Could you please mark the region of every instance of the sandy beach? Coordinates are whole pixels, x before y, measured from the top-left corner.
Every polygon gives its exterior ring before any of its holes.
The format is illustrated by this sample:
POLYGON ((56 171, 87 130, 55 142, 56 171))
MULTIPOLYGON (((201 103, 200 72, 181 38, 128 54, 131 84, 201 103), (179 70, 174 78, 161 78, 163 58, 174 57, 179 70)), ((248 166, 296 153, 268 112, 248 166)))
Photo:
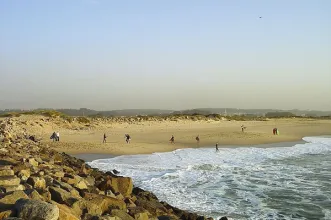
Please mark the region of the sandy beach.
POLYGON ((88 125, 84 125, 76 123, 64 123, 60 121, 48 121, 42 118, 30 117, 29 119, 25 118, 25 129, 38 135, 43 137, 43 141, 56 150, 72 154, 110 154, 114 155, 135 154, 141 154, 172 151, 176 149, 185 148, 208 147, 214 146, 218 141, 219 147, 240 146, 285 142, 299 141, 306 136, 310 136, 331 135, 331 120, 295 119, 279 119, 264 121, 247 121, 243 122, 239 121, 194 121, 188 120, 155 122, 151 121, 131 123, 115 123, 93 122, 88 125), (53 131, 60 131, 60 142, 53 142, 49 138, 53 131), (124 133, 130 134, 132 139, 130 145, 125 142, 124 133), (273 135, 272 130, 276 126, 279 130, 281 135, 273 135), (168 142, 172 134, 175 138, 175 145, 168 142), (102 143, 104 132, 107 136, 107 143, 102 143), (201 143, 197 144, 195 138, 199 134, 201 143), (245 132, 241 131, 240 125, 247 126, 245 132))

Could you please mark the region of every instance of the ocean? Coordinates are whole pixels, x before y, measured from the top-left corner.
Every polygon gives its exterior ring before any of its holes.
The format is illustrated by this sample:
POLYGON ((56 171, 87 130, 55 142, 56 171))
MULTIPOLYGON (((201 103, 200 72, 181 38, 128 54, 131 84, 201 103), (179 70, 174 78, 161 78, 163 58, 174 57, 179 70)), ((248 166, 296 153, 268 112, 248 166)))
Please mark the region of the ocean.
POLYGON ((220 148, 218 152, 213 148, 201 148, 181 149, 165 153, 155 153, 147 155, 128 155, 96 160, 88 163, 93 167, 106 171, 114 169, 119 170, 121 175, 133 177, 134 185, 153 192, 159 199, 179 208, 199 213, 217 219, 224 216, 234 219, 317 219, 331 219, 331 137, 305 137, 303 143, 285 147, 274 147, 270 148, 252 147, 220 148))

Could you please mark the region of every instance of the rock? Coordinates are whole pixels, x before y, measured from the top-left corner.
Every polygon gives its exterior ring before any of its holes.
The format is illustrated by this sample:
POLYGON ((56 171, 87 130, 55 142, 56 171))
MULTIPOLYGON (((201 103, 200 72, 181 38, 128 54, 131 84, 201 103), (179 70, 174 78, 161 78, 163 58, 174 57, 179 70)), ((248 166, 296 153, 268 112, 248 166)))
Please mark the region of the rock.
POLYGON ((101 208, 102 212, 105 212, 109 210, 109 208, 114 208, 122 210, 126 210, 126 205, 123 201, 113 198, 101 195, 98 195, 89 193, 85 193, 84 198, 86 200, 93 204, 95 204, 99 206, 101 208))
POLYGON ((46 191, 39 194, 43 197, 43 199, 44 201, 49 202, 51 201, 51 193, 48 191, 46 191))
POLYGON ((11 209, 18 200, 23 198, 24 199, 28 199, 28 196, 22 191, 14 191, 14 192, 6 194, 0 199, 0 204, 1 204, 0 208, 0 212, 2 209, 5 210, 11 209))
POLYGON ((14 171, 9 167, 5 166, 4 167, 0 167, 0 176, 12 176, 14 175, 14 171))
POLYGON ((137 220, 149 220, 148 213, 146 212, 142 212, 144 213, 138 213, 134 215, 134 219, 137 220))
POLYGON ((5 192, 7 193, 15 191, 21 191, 25 190, 25 189, 24 185, 20 185, 22 184, 15 186, 0 186, 0 190, 1 189, 5 192))
POLYGON ((64 177, 65 173, 61 171, 57 171, 52 175, 57 178, 61 178, 64 177))
POLYGON ((16 186, 20 184, 20 179, 15 176, 0 176, 0 186, 16 186))
POLYGON ((111 179, 112 185, 115 191, 117 191, 121 193, 124 197, 131 195, 133 188, 133 183, 131 178, 127 177, 112 177, 111 179))
POLYGON ((23 220, 25 219, 14 217, 9 217, 7 218, 3 219, 5 220, 23 220))
POLYGON ((23 180, 24 181, 25 181, 29 178, 31 174, 30 169, 24 169, 26 170, 22 170, 18 172, 17 176, 23 180))
POLYGON ((20 199, 15 204, 15 209, 17 212, 17 216, 24 219, 35 219, 54 220, 58 220, 59 216, 59 209, 56 205, 47 203, 45 202, 36 200, 20 199))
POLYGON ((37 167, 39 163, 33 158, 29 158, 28 160, 28 164, 29 162, 32 166, 37 167))
POLYGON ((97 204, 92 203, 83 199, 79 199, 71 198, 66 201, 66 205, 68 205, 73 211, 77 216, 81 216, 84 210, 85 213, 85 209, 87 213, 93 215, 102 215, 103 211, 102 211, 100 206, 97 204))
POLYGON ((88 186, 94 186, 95 185, 95 181, 94 177, 90 176, 89 175, 86 179, 85 177, 85 181, 88 186))
POLYGON ((70 193, 63 189, 55 187, 49 187, 49 191, 51 194, 51 199, 56 202, 62 204, 64 204, 66 200, 72 197, 70 193))
POLYGON ((167 215, 168 213, 168 211, 159 201, 155 200, 148 201, 143 199, 138 198, 137 202, 136 200, 136 205, 141 207, 145 209, 151 213, 153 215, 159 216, 162 215, 167 215))
POLYGON ((70 208, 65 205, 59 204, 55 202, 52 203, 55 204, 59 209, 59 220, 79 220, 80 218, 75 215, 71 209, 70 211, 70 208))
POLYGON ((68 184, 64 182, 59 182, 61 181, 54 180, 53 183, 63 189, 70 193, 73 197, 80 197, 80 194, 79 193, 75 188, 68 184))
POLYGON ((127 220, 135 220, 134 218, 125 212, 126 211, 120 210, 115 209, 111 211, 111 213, 113 216, 117 216, 124 220, 124 219, 127 220))
POLYGON ((48 176, 44 176, 44 178, 46 182, 46 186, 50 186, 54 184, 53 183, 54 179, 52 177, 48 176))
POLYGON ((6 219, 13 214, 12 210, 9 210, 1 212, 1 207, 0 209, 0 220, 6 219))
POLYGON ((88 188, 87 185, 83 179, 82 179, 75 184, 74 185, 76 188, 81 189, 87 189, 88 188))
POLYGON ((28 196, 30 198, 34 200, 40 200, 45 201, 45 200, 36 190, 32 189, 33 190, 27 190, 26 193, 28 196))
POLYGON ((45 189, 46 187, 46 183, 45 179, 41 177, 31 176, 30 176, 27 181, 27 183, 31 185, 33 187, 37 189, 45 189))
POLYGON ((228 220, 228 218, 224 216, 219 219, 220 220, 228 220))

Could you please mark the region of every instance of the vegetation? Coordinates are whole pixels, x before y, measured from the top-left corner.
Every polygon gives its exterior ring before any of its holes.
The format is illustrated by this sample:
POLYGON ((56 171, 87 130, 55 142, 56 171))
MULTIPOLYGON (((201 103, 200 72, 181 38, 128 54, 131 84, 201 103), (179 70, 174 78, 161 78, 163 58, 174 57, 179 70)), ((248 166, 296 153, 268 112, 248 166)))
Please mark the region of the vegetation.
POLYGON ((268 112, 263 116, 258 115, 254 114, 245 114, 225 115, 213 113, 214 114, 201 114, 201 112, 190 112, 193 114, 181 114, 180 112, 176 112, 176 114, 157 115, 155 116, 147 115, 125 116, 105 116, 101 113, 96 114, 88 116, 82 116, 74 117, 55 110, 32 110, 34 111, 29 111, 7 112, 0 115, 0 117, 18 117, 21 115, 41 115, 46 117, 55 118, 61 118, 66 121, 70 123, 74 121, 84 124, 89 124, 93 120, 100 119, 104 119, 118 121, 158 121, 162 121, 166 120, 170 121, 187 120, 191 120, 195 121, 202 120, 222 120, 245 121, 264 121, 268 119, 277 118, 292 118, 294 117, 299 118, 322 119, 331 119, 331 115, 319 116, 309 115, 311 116, 300 116, 296 115, 291 112, 282 111, 268 112))

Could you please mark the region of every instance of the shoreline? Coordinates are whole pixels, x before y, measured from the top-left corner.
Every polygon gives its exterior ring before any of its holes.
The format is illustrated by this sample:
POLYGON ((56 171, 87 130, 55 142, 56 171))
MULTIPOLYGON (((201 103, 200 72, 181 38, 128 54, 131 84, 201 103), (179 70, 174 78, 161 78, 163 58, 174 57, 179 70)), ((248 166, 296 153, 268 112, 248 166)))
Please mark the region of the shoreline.
MULTIPOLYGON (((300 141, 280 142, 264 144, 250 145, 243 146, 237 145, 225 145, 219 146, 220 149, 225 148, 229 149, 230 148, 234 148, 232 149, 239 148, 251 147, 256 148, 270 148, 287 147, 291 147, 297 144, 303 144, 308 143, 302 140, 300 141)), ((81 159, 87 162, 91 162, 95 160, 104 159, 108 159, 124 155, 129 155, 127 154, 117 155, 106 153, 102 154, 100 153, 96 153, 82 152, 84 153, 70 154, 70 155, 77 158, 81 159)), ((211 146, 205 146, 203 147, 199 147, 202 148, 215 148, 211 146)), ((161 153, 159 152, 154 152, 150 153, 146 153, 148 154, 157 153, 161 153)), ((188 148, 177 148, 180 149, 190 149, 188 148)), ((133 155, 140 155, 138 154, 130 154, 133 155)))

